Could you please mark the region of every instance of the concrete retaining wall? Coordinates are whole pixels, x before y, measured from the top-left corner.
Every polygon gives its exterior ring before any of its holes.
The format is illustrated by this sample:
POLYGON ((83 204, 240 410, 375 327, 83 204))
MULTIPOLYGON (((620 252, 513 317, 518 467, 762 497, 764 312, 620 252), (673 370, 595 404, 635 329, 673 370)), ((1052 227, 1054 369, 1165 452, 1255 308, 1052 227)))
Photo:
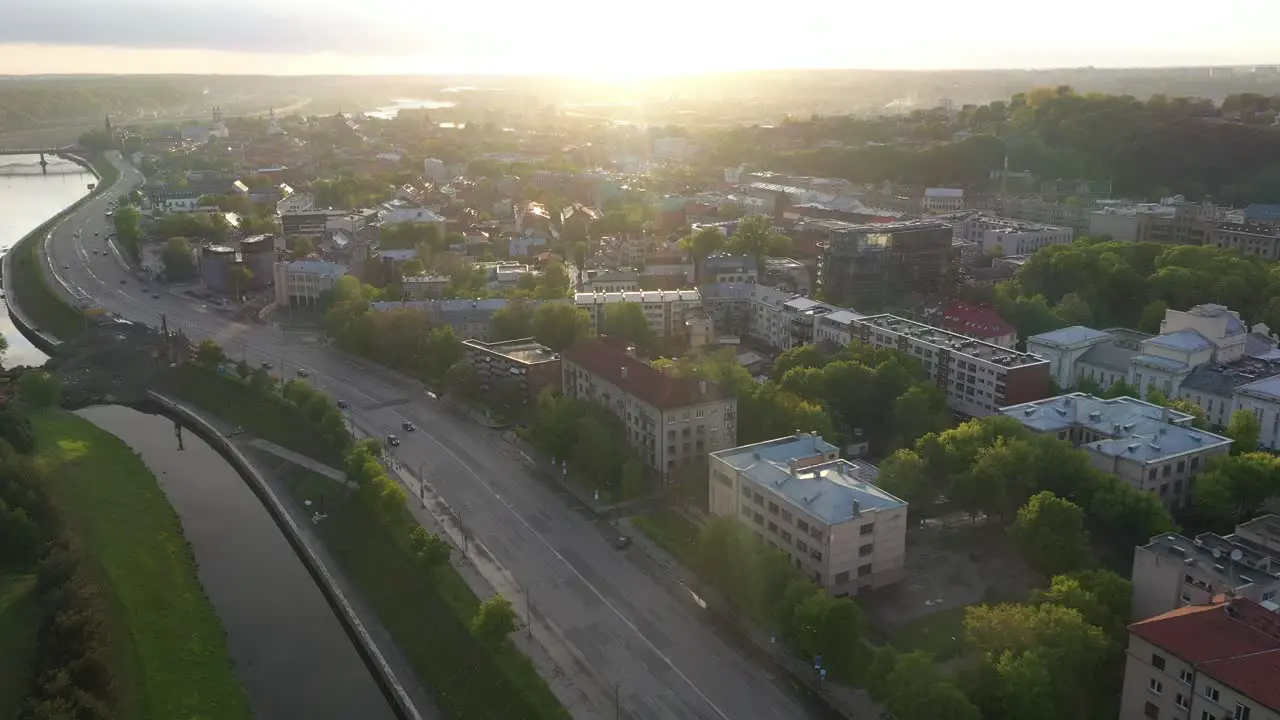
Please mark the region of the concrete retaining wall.
POLYGON ((280 499, 238 448, 202 418, 169 398, 150 390, 147 403, 138 409, 144 412, 157 412, 173 420, 202 438, 231 464, 258 497, 315 581, 356 648, 399 720, 423 720, 417 709, 346 598, 337 587, 330 572, 305 543, 298 527, 280 499))

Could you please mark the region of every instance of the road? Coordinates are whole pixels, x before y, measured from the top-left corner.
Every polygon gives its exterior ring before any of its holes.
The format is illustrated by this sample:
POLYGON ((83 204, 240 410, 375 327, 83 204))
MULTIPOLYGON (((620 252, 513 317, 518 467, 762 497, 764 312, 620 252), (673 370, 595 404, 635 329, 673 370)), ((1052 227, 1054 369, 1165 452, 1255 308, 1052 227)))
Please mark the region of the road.
POLYGON ((89 203, 60 226, 45 247, 50 259, 45 268, 68 291, 136 321, 157 325, 161 314, 195 340, 214 338, 232 358, 243 357, 254 365, 268 361, 288 376, 305 367, 315 385, 350 403, 352 420, 367 433, 400 435, 396 458, 407 468, 425 467, 428 482, 460 514, 470 534, 479 539, 529 594, 534 611, 550 627, 534 634, 554 656, 573 659, 563 668, 588 698, 589 707, 578 716, 613 718, 616 691, 623 714, 634 718, 795 719, 825 716, 793 693, 786 682, 743 658, 704 623, 692 598, 678 598, 627 558, 630 551, 617 551, 593 521, 532 475, 526 465, 504 449, 497 435, 457 415, 423 393, 418 383, 329 347, 312 334, 287 332, 270 325, 234 323, 218 309, 141 284, 106 249, 108 196, 120 196, 142 181, 136 170, 121 163, 121 184, 89 203), (410 420, 419 431, 405 433, 400 426, 410 420))

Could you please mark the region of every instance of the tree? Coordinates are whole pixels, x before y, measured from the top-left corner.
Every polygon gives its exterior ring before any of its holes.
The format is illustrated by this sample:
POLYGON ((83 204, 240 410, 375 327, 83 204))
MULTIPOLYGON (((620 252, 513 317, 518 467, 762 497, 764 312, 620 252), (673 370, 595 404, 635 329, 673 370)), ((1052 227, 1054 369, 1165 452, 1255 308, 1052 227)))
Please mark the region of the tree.
POLYGON ((790 370, 797 368, 820 368, 828 362, 828 357, 820 346, 813 344, 807 344, 785 351, 777 357, 770 372, 771 379, 775 382, 781 382, 790 370))
POLYGON ((26 407, 33 409, 44 409, 57 405, 60 399, 62 388, 62 382, 59 377, 43 370, 28 369, 22 374, 18 382, 17 399, 26 407))
POLYGON ((113 224, 116 234, 116 240, 130 257, 137 261, 139 255, 139 247, 142 234, 141 225, 141 212, 134 206, 125 206, 119 208, 113 215, 113 224))
POLYGON ((430 330, 422 345, 420 369, 422 376, 433 382, 443 381, 449 369, 463 360, 465 355, 465 347, 450 325, 430 330))
POLYGON ((886 491, 908 503, 909 511, 913 521, 918 522, 930 516, 930 512, 938 494, 938 490, 929 477, 925 463, 917 453, 910 450, 902 449, 897 451, 882 463, 877 484, 886 491))
POLYGON ((410 549, 423 568, 430 571, 448 562, 451 554, 451 549, 447 541, 439 535, 431 533, 419 525, 415 525, 409 535, 410 549))
POLYGON ((541 300, 553 300, 566 298, 573 281, 562 263, 556 261, 547 265, 542 275, 538 280, 534 292, 535 298, 541 300))
POLYGON ((629 342, 639 347, 651 347, 655 337, 652 329, 640 303, 624 302, 605 306, 605 315, 603 325, 604 333, 610 337, 629 342))
POLYGON ((293 259, 302 259, 312 254, 315 250, 315 245, 309 238, 294 238, 293 245, 290 254, 293 259))
POLYGON ((492 650, 498 649, 510 633, 515 630, 517 619, 510 601, 500 594, 495 594, 478 607, 471 621, 470 628, 473 635, 482 645, 492 650))
POLYGON ((681 241, 681 247, 693 258, 695 263, 724 248, 728 240, 720 228, 707 226, 701 228, 696 232, 686 236, 681 241))
POLYGON ((229 279, 232 290, 232 296, 237 299, 243 298, 243 290, 249 287, 253 277, 252 271, 242 263, 238 263, 233 265, 229 272, 229 279))
POLYGON ((555 351, 560 352, 590 336, 591 330, 590 318, 586 311, 566 303, 540 305, 533 313, 531 324, 532 336, 539 342, 555 351))
POLYGON ((729 238, 727 245, 730 251, 736 254, 747 255, 756 259, 757 263, 772 249, 788 250, 790 246, 790 240, 774 231, 771 218, 760 215, 752 215, 739 221, 735 234, 729 238))
POLYGON ((533 309, 527 302, 517 300, 498 310, 493 315, 490 322, 490 334, 494 341, 502 341, 529 337, 532 333, 532 327, 533 309))
POLYGON ((1084 527, 1084 515, 1078 506, 1049 492, 1041 492, 1032 497, 1025 506, 1018 511, 1017 518, 1009 530, 1010 537, 1030 566, 1043 574, 1049 576, 1078 569, 1089 560, 1088 534, 1084 527))
POLYGON ((169 239, 162 254, 165 276, 169 281, 179 282, 188 280, 196 276, 196 267, 195 258, 190 245, 186 238, 175 237, 169 239))
POLYGON ((921 652, 914 652, 898 656, 887 680, 888 706, 897 720, 981 720, 981 715, 978 710, 955 685, 946 680, 931 655, 921 652))
POLYGON ((1250 410, 1241 409, 1233 412, 1230 419, 1226 434, 1233 442, 1231 449, 1232 455, 1239 455, 1254 452, 1257 448, 1261 430, 1257 416, 1250 410))
POLYGON ((471 401, 479 395, 479 379, 476 369, 469 363, 462 360, 453 364, 446 373, 444 381, 447 392, 464 400, 471 401))
POLYGON ((0 408, 0 439, 6 442, 16 452, 23 455, 31 455, 36 449, 36 437, 29 418, 24 414, 14 411, 11 407, 0 408))
POLYGON ((272 386, 274 382, 266 369, 260 367, 253 370, 248 380, 249 386, 253 391, 259 394, 265 394, 271 391, 272 386))
POLYGON ((1053 673, 1054 669, 1037 650, 1032 649, 1022 653, 1016 653, 1007 650, 1000 654, 993 664, 997 682, 997 692, 999 707, 999 717, 1014 720, 1020 718, 1036 718, 1044 720, 1069 720, 1073 715, 1073 706, 1061 702, 1055 691, 1053 673))
POLYGON ((252 373, 252 369, 243 358, 236 363, 236 372, 241 380, 248 380, 252 373))
POLYGON ((197 364, 209 368, 216 368, 227 362, 227 358, 222 348, 213 339, 205 339, 200 342, 196 349, 193 360, 197 364))
POLYGON ((1212 459, 1208 469, 1197 477, 1192 487, 1193 505, 1196 515, 1204 525, 1223 532, 1228 531, 1237 523, 1258 514, 1267 500, 1280 494, 1280 459, 1265 452, 1254 452, 1240 455, 1220 456, 1212 459))

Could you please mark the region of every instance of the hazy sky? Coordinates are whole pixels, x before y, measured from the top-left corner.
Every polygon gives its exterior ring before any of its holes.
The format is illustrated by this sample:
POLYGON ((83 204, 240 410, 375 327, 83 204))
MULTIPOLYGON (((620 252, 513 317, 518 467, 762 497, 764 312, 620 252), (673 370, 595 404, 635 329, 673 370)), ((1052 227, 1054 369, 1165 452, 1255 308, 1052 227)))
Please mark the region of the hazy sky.
POLYGON ((1073 0, 1065 4, 1015 0, 790 3, 771 0, 545 0, 535 3, 507 0, 0 0, 0 73, 359 73, 572 72, 618 74, 762 68, 1003 68, 1280 63, 1280 45, 1273 34, 1280 25, 1280 0, 1216 0, 1209 6, 1187 0, 1073 0))

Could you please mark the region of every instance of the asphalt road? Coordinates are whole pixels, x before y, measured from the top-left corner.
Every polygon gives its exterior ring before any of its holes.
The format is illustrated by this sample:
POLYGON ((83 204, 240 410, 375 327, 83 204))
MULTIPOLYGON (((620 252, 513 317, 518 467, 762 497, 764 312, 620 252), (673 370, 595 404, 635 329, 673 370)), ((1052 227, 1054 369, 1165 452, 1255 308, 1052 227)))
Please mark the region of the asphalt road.
POLYGON ((644 572, 613 546, 595 523, 530 474, 529 468, 504 449, 498 435, 458 416, 424 394, 418 383, 324 345, 313 334, 289 332, 268 325, 235 323, 221 310, 144 284, 124 270, 104 244, 111 227, 105 215, 108 196, 124 194, 142 181, 136 170, 121 163, 122 181, 112 192, 89 203, 60 226, 46 247, 50 262, 44 268, 78 295, 135 321, 158 325, 160 314, 195 340, 212 337, 229 355, 255 365, 266 361, 288 377, 305 367, 315 385, 350 403, 352 420, 368 433, 400 435, 397 460, 415 472, 421 467, 440 496, 460 514, 470 534, 478 538, 529 594, 534 612, 559 631, 539 638, 554 654, 575 659, 566 669, 592 706, 578 715, 613 719, 615 688, 624 714, 635 718, 782 719, 822 717, 823 713, 792 693, 788 683, 742 657, 703 622, 693 598, 678 598, 644 572), (404 421, 415 422, 418 432, 402 431, 404 421))

